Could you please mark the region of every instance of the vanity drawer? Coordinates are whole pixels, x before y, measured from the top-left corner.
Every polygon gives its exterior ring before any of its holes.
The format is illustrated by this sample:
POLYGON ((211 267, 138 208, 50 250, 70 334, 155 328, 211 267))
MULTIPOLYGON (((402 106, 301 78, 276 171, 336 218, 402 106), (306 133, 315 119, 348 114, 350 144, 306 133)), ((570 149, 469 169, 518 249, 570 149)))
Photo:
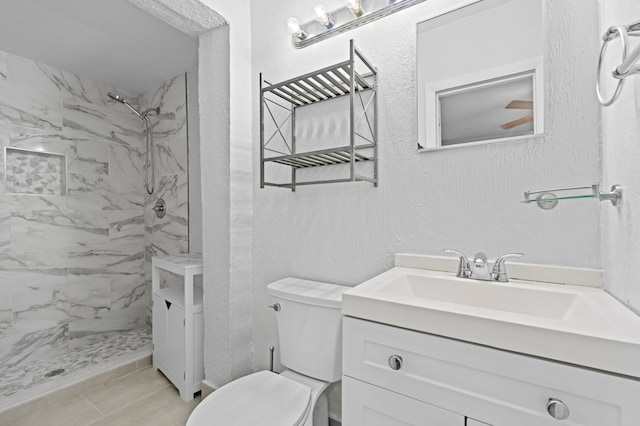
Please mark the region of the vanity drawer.
POLYGON ((640 417, 640 381, 630 379, 558 363, 381 324, 345 317, 343 335, 344 347, 343 374, 439 407, 450 410, 495 426, 529 426, 558 425, 558 421, 547 412, 547 404, 551 398, 560 401, 569 409, 569 417, 561 423, 566 425, 621 426, 638 426, 640 417))

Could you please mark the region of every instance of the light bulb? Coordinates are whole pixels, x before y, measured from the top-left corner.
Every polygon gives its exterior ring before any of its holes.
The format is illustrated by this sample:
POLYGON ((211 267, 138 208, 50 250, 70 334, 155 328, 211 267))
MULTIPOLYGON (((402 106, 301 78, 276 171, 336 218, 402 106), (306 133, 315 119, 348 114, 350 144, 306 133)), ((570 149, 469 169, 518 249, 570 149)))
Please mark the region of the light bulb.
POLYGON ((347 5, 355 16, 358 17, 362 16, 364 13, 364 8, 363 8, 361 0, 346 0, 347 5))
POLYGON ((296 18, 290 17, 287 21, 287 26, 292 35, 301 40, 303 40, 307 37, 307 33, 303 30, 299 23, 299 22, 296 18))
POLYGON ((322 24, 326 29, 332 29, 335 24, 335 20, 323 5, 316 5, 314 8, 314 12, 316 16, 316 20, 322 24))
POLYGON ((318 21, 322 23, 328 20, 330 15, 329 14, 324 5, 316 5, 314 8, 314 12, 318 21))

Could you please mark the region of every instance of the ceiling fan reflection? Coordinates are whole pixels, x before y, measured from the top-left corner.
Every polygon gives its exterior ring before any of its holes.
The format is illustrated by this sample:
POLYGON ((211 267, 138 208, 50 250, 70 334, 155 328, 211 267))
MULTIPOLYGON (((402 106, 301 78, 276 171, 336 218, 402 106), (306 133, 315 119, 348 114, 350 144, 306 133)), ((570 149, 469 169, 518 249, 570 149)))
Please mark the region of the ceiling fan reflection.
MULTIPOLYGON (((503 130, 509 130, 522 125, 532 122, 534 119, 533 113, 528 115, 512 121, 505 123, 500 126, 503 130)), ((505 109, 522 109, 533 110, 533 101, 519 100, 512 100, 509 104, 505 106, 505 109)))

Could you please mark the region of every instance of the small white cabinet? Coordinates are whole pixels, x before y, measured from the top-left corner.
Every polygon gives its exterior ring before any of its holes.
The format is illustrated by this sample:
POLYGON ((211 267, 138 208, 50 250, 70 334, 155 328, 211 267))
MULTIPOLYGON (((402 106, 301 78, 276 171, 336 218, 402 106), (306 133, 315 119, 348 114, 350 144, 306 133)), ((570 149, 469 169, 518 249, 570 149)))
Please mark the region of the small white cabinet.
POLYGON ((504 351, 423 333, 353 318, 345 317, 343 328, 343 426, 399 425, 536 426, 570 425, 575 426, 638 426, 640 417, 640 380, 629 378, 504 351), (560 414, 568 414, 567 418, 559 420, 560 414))
POLYGON ((204 335, 203 312, 203 295, 202 288, 194 284, 194 278, 203 273, 202 258, 198 255, 152 257, 153 336, 153 367, 159 370, 175 385, 184 401, 192 400, 195 393, 201 390, 201 383, 204 378, 204 364, 203 343, 204 335), (160 279, 162 270, 176 274, 183 277, 183 286, 161 288, 160 279))

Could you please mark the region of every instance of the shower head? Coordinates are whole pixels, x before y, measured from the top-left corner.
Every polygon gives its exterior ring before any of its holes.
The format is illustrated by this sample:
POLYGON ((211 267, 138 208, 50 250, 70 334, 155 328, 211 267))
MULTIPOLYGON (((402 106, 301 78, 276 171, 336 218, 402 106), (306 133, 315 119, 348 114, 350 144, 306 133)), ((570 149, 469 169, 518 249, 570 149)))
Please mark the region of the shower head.
POLYGON ((124 103, 124 100, 118 95, 111 92, 107 93, 108 97, 116 101, 124 103))
POLYGON ((123 104, 136 115, 141 118, 144 119, 145 117, 131 105, 127 102, 127 100, 120 97, 120 95, 112 93, 113 92, 108 92, 107 96, 113 100, 119 102, 123 104))

